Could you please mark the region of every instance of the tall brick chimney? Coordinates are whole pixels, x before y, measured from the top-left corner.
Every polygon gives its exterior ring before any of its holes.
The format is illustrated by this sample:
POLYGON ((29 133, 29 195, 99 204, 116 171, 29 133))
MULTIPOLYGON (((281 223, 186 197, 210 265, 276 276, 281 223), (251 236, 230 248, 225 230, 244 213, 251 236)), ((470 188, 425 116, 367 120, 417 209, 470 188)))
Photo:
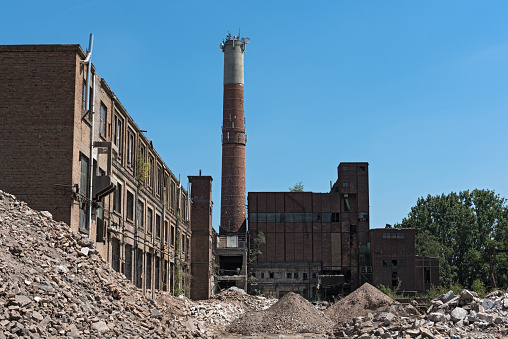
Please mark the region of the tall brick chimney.
POLYGON ((221 223, 219 233, 224 234, 235 232, 246 232, 246 194, 245 171, 245 146, 246 142, 244 112, 244 56, 245 46, 250 40, 229 34, 220 46, 224 54, 224 83, 223 106, 222 145, 222 171, 221 194, 221 223))

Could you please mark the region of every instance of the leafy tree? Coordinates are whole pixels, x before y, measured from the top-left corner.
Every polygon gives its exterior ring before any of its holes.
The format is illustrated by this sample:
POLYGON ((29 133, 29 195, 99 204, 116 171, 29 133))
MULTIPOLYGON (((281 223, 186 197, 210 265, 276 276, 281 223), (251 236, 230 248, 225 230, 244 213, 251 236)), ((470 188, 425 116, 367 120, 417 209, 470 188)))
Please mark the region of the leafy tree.
POLYGON ((303 192, 304 190, 304 186, 302 181, 299 182, 294 185, 294 186, 289 188, 289 191, 292 192, 303 192))
MULTIPOLYGON (((416 251, 418 255, 440 257, 440 268, 441 284, 447 285, 455 281, 466 287, 483 284, 488 287, 491 283, 490 270, 490 254, 484 251, 488 248, 508 248, 508 211, 507 200, 501 197, 493 191, 476 189, 472 191, 452 192, 447 195, 428 196, 419 198, 416 205, 401 223, 394 226, 401 228, 415 228, 417 233, 416 240, 416 251)), ((496 283, 501 286, 508 286, 508 260, 505 254, 497 253, 496 283)))

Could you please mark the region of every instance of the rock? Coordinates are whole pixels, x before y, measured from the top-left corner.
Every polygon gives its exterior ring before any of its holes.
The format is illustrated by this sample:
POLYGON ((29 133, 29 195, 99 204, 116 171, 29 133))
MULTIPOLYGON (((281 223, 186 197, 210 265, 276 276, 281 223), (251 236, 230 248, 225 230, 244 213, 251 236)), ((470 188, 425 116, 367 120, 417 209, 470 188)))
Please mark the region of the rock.
POLYGON ((52 214, 48 211, 41 211, 40 214, 48 219, 53 219, 53 218, 52 214))
POLYGON ((91 247, 94 243, 93 239, 85 237, 83 237, 78 240, 78 244, 83 247, 91 247))
POLYGON ((459 295, 461 300, 465 300, 469 301, 474 299, 474 295, 469 291, 465 289, 461 290, 459 295))
POLYGON ((428 319, 434 322, 442 322, 446 321, 446 319, 445 314, 437 312, 433 312, 428 315, 428 319))
POLYGON ((31 299, 28 297, 24 295, 17 295, 15 296, 15 300, 21 307, 25 307, 25 306, 30 304, 31 303, 31 299))
POLYGON ((90 249, 89 247, 83 247, 82 249, 81 247, 80 253, 81 253, 86 256, 88 256, 90 249))
POLYGON ((100 333, 106 332, 110 330, 107 324, 103 321, 99 321, 92 324, 92 328, 100 333))
POLYGON ((457 307, 451 312, 450 317, 451 315, 451 320, 454 322, 463 321, 461 320, 465 319, 468 313, 467 311, 460 307, 457 307))

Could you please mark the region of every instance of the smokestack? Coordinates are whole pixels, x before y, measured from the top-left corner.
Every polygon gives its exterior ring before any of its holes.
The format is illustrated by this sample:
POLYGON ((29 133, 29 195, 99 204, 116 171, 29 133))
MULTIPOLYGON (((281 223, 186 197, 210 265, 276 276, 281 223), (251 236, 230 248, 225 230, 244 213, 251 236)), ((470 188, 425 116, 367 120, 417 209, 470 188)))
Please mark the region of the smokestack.
POLYGON ((221 222, 220 233, 239 232, 246 232, 246 194, 245 171, 245 147, 246 141, 244 115, 244 57, 245 45, 249 43, 249 39, 229 34, 220 46, 224 54, 224 83, 223 106, 222 145, 222 170, 221 193, 221 222))

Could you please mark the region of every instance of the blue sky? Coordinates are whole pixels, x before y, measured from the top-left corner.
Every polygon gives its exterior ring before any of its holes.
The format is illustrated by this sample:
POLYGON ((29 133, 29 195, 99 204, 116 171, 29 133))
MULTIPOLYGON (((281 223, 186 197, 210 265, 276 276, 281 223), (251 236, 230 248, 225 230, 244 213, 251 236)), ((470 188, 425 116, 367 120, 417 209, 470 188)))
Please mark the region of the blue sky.
POLYGON ((247 191, 284 191, 302 180, 307 191, 326 192, 336 177, 339 162, 369 161, 371 229, 398 222, 408 214, 418 197, 476 188, 493 190, 508 198, 508 137, 508 1, 258 1, 254 2, 196 1, 86 1, 22 1, 2 3, 1 44, 80 44, 86 49, 90 32, 95 34, 93 61, 100 76, 104 78, 131 115, 175 174, 196 175, 201 168, 204 175, 213 175, 214 227, 219 223, 220 192, 223 55, 218 45, 229 31, 251 38, 245 54, 245 109, 248 140, 246 153, 247 191))

